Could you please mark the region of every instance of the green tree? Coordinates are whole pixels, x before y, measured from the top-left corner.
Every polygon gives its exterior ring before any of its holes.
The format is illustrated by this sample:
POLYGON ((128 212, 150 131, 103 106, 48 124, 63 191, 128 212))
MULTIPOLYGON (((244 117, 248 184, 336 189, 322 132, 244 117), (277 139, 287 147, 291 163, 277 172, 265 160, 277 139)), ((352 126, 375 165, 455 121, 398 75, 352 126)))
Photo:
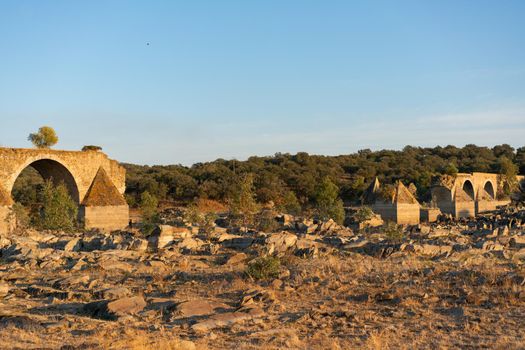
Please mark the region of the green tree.
POLYGON ((343 203, 339 196, 339 188, 331 181, 329 177, 325 177, 316 188, 315 196, 315 200, 317 213, 322 220, 326 220, 330 218, 340 224, 343 223, 345 215, 343 203))
POLYGON ((152 195, 147 191, 146 191, 141 194, 140 203, 140 207, 142 215, 142 220, 144 224, 155 224, 158 220, 158 201, 156 197, 152 195))
POLYGON ((28 136, 28 140, 32 142, 35 147, 40 148, 49 148, 55 145, 58 141, 58 137, 55 131, 52 127, 44 126, 39 128, 38 132, 32 133, 28 136))
POLYGON ((286 192, 279 207, 279 208, 287 214, 298 215, 301 213, 302 209, 300 204, 294 192, 293 191, 289 191, 287 192, 286 192))
POLYGON ((78 213, 78 209, 77 205, 70 196, 65 184, 62 183, 55 187, 49 179, 44 184, 42 191, 42 205, 39 226, 44 229, 57 230, 71 230, 76 226, 78 213))
POLYGON ((518 182, 516 177, 518 173, 518 167, 508 158, 503 156, 498 159, 499 174, 503 183, 502 189, 504 190, 504 195, 508 196, 517 189, 518 182))
POLYGON ((444 173, 451 176, 456 176, 458 173, 458 168, 452 163, 448 163, 444 170, 444 173))
POLYGON ((243 228, 247 229, 249 224, 253 224, 255 215, 258 211, 259 207, 255 199, 254 180, 254 175, 250 173, 242 177, 239 184, 234 192, 232 200, 231 199, 230 209, 234 217, 238 217, 241 219, 243 228))
POLYGON ((521 147, 517 149, 515 160, 519 168, 519 173, 523 175, 524 173, 525 175, 525 147, 521 147))

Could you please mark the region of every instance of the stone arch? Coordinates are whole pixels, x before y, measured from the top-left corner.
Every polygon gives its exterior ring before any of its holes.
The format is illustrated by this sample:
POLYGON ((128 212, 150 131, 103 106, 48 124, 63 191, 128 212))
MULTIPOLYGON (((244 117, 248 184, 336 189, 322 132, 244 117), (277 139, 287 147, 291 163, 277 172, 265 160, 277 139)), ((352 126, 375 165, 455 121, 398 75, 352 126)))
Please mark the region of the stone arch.
POLYGON ((484 192, 488 195, 491 200, 493 200, 496 198, 495 194, 496 196, 495 188, 492 182, 488 180, 487 180, 484 185, 483 188, 484 192))
POLYGON ((462 190, 466 193, 471 200, 474 200, 475 198, 475 194, 474 187, 471 181, 469 180, 465 180, 462 186, 462 190))
POLYGON ((69 169, 63 163, 58 160, 47 158, 43 158, 39 159, 33 159, 28 161, 15 172, 7 190, 11 194, 16 180, 27 167, 32 167, 39 173, 44 180, 51 180, 56 185, 64 183, 67 188, 72 199, 78 204, 80 204, 80 197, 77 182, 69 169))

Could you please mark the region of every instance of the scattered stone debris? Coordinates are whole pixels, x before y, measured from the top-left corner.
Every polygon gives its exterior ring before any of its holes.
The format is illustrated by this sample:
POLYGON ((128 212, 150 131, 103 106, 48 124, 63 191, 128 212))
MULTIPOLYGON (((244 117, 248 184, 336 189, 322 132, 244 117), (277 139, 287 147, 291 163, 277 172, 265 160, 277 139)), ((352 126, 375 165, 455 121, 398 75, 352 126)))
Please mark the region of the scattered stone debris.
POLYGON ((431 224, 404 225, 394 237, 377 222, 350 229, 330 220, 325 222, 284 215, 277 216, 278 229, 273 232, 240 231, 218 225, 207 234, 190 226, 159 225, 147 238, 137 231, 97 232, 43 232, 28 230, 22 234, 0 237, 0 339, 12 342, 15 348, 38 348, 45 342, 48 349, 60 349, 65 343, 72 348, 107 348, 110 340, 121 339, 125 341, 131 332, 148 332, 141 339, 149 344, 168 335, 189 349, 206 348, 370 348, 379 334, 394 347, 403 347, 407 338, 412 348, 469 347, 494 347, 503 335, 511 348, 523 348, 523 319, 525 315, 525 210, 514 207, 505 207, 472 219, 454 219, 446 215, 431 224), (247 272, 253 261, 268 257, 279 260, 279 271, 259 279, 249 277, 247 272))

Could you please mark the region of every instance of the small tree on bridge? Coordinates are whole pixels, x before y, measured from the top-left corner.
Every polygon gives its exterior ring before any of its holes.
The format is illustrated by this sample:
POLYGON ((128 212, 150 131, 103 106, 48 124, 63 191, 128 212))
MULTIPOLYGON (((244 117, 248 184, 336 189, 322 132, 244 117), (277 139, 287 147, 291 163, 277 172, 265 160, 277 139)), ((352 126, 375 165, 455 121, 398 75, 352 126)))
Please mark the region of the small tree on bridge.
POLYGON ((32 133, 28 136, 28 140, 32 142, 35 147, 40 148, 50 148, 55 145, 58 141, 58 137, 54 129, 48 126, 44 126, 39 128, 38 132, 32 133))

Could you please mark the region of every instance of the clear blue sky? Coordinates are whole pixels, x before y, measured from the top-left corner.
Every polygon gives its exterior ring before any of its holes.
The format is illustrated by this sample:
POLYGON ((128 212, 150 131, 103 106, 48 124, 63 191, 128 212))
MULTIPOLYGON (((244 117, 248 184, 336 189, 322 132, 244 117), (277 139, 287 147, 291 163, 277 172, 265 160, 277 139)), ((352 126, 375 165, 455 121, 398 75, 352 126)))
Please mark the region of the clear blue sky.
POLYGON ((345 154, 364 148, 401 148, 407 144, 423 146, 508 143, 516 147, 525 145, 525 1, 442 0, 422 1, 239 0, 179 1, 56 1, 0 0, 0 145, 29 148, 27 135, 42 125, 54 126, 61 138, 57 148, 78 149, 87 144, 100 145, 114 159, 142 164, 189 164, 207 160, 300 151, 319 154, 345 154))

